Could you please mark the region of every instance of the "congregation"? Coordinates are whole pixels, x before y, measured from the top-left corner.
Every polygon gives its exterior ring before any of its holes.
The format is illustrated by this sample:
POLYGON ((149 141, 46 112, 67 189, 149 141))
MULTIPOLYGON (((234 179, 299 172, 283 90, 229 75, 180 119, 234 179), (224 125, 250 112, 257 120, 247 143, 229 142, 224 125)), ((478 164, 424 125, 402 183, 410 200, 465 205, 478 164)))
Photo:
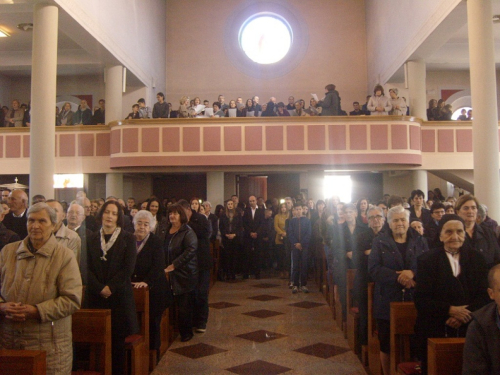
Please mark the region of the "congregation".
MULTIPOLYGON (((342 202, 336 197, 314 201, 303 196, 267 199, 251 195, 245 202, 235 194, 217 207, 195 196, 189 200, 152 197, 142 201, 111 197, 90 200, 82 190, 71 203, 61 202, 35 194, 29 207, 27 194, 23 190, 2 191, 0 218, 0 314, 8 318, 0 328, 1 345, 6 348, 24 349, 47 337, 46 324, 56 324, 59 335, 54 340, 67 358, 72 357, 71 344, 62 332, 68 327, 67 319, 78 308, 110 309, 112 313, 112 353, 113 373, 124 373, 125 337, 138 332, 132 288, 150 287, 150 349, 159 351, 161 315, 173 303, 178 310, 177 324, 181 341, 186 342, 207 330, 210 274, 214 265, 210 250, 216 243, 220 248, 218 281, 227 283, 242 282, 250 278, 259 279, 263 274, 286 279, 292 294, 309 293, 307 282, 316 261, 324 254, 327 262, 327 273, 339 290, 342 320, 346 319, 347 273, 349 269, 357 269, 352 293, 359 311, 358 345, 366 345, 368 336, 368 282, 374 282, 375 289, 373 306, 380 344, 380 360, 384 374, 390 374, 390 324, 389 307, 391 302, 414 301, 418 313, 412 352, 424 375, 427 369, 427 338, 473 336, 466 345, 476 358, 484 356, 486 373, 499 373, 498 356, 492 358, 482 341, 500 339, 483 337, 478 330, 498 318, 498 313, 490 299, 497 299, 500 288, 500 259, 499 228, 497 222, 488 216, 487 208, 470 194, 445 198, 437 188, 427 194, 413 189, 408 198, 386 195, 375 203, 363 197, 354 202, 342 202), (26 295, 22 277, 30 274, 34 280, 43 280, 44 268, 50 268, 52 292, 26 295), (59 259, 40 268, 28 260, 41 257, 45 263, 50 255, 59 259), (16 330, 16 322, 31 321, 30 329, 16 330), (82 297, 82 284, 87 287, 82 297)), ((464 358, 464 374, 475 373, 476 363, 464 358)), ((61 366, 49 349, 47 357, 48 368, 61 366)))
MULTIPOLYGON (((376 84, 373 94, 366 97, 366 102, 362 105, 357 101, 353 102, 353 110, 348 113, 341 108, 341 98, 334 84, 330 84, 325 87, 325 97, 320 100, 316 94, 311 97, 308 104, 304 99, 296 100, 294 96, 289 96, 286 105, 283 101, 278 102, 276 97, 270 97, 269 101, 260 104, 260 98, 256 95, 244 101, 242 97, 238 97, 227 102, 222 94, 210 106, 210 101, 205 99, 202 104, 201 99, 197 96, 191 99, 187 96, 180 97, 178 110, 171 103, 165 101, 165 95, 161 92, 157 93, 157 102, 151 108, 142 97, 132 106, 132 110, 125 119, 174 118, 266 117, 285 116, 332 116, 409 115, 410 111, 405 97, 398 97, 398 88, 389 88, 389 96, 385 95, 383 86, 376 84)), ((81 100, 77 110, 73 112, 71 102, 65 102, 62 108, 56 107, 55 116, 55 122, 56 126, 105 124, 105 99, 100 99, 92 112, 86 100, 81 100)), ((10 108, 6 106, 1 107, 0 116, 0 127, 30 127, 30 105, 21 104, 20 100, 14 99, 10 108)), ((427 121, 452 121, 453 110, 451 104, 447 104, 444 99, 430 99, 427 111, 427 121)), ((467 111, 463 109, 457 120, 462 121, 472 121, 472 110, 467 111)))

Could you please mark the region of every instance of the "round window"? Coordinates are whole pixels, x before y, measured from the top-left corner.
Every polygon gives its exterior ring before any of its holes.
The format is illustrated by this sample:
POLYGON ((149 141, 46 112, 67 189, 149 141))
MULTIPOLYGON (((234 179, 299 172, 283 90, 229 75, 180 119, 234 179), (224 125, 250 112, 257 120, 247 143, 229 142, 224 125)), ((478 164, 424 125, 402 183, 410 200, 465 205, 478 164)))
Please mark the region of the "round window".
POLYGON ((251 17, 244 22, 239 33, 239 40, 240 46, 248 58, 259 64, 272 64, 281 60, 286 56, 290 49, 292 44, 292 31, 290 26, 286 20, 276 14, 269 13, 265 14, 261 14, 251 17))

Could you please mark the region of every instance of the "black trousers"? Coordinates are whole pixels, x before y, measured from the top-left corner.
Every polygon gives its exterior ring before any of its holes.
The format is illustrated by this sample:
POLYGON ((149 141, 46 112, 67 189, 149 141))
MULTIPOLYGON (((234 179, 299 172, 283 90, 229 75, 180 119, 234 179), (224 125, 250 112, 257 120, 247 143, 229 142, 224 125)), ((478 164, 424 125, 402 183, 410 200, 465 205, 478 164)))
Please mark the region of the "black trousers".
POLYGON ((178 317, 179 331, 182 338, 186 337, 192 334, 193 326, 193 315, 195 299, 195 290, 182 294, 174 296, 174 300, 177 305, 178 309, 178 317))

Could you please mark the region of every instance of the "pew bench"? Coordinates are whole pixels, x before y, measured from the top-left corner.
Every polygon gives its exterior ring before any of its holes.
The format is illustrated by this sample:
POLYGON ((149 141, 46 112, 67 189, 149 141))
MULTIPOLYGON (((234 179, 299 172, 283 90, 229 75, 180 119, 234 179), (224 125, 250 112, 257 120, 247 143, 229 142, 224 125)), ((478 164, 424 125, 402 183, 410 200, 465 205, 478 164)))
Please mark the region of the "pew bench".
POLYGON ((0 374, 5 375, 46 375, 46 351, 30 350, 10 350, 0 349, 0 374))
POLYGON ((149 368, 149 288, 134 288, 134 297, 140 330, 139 334, 131 335, 127 337, 125 341, 126 352, 126 368, 130 370, 130 375, 147 375, 149 368))
POLYGON ((369 283, 368 286, 368 357, 369 369, 372 375, 381 375, 382 371, 380 359, 380 346, 378 338, 378 334, 376 326, 376 320, 373 314, 374 287, 374 283, 369 283))
MULTIPOLYGON (((76 375, 92 374, 111 375, 112 369, 112 363, 111 344, 112 340, 111 333, 111 310, 97 309, 79 309, 72 316, 72 330, 73 342, 78 353, 78 347, 90 347, 89 364, 88 369, 72 372, 76 375)), ((81 363, 76 357, 75 359, 77 364, 81 363)))
POLYGON ((417 311, 413 302, 391 302, 390 307, 390 357, 391 375, 415 375, 421 373, 419 362, 411 361, 410 352, 410 336, 415 334, 414 329, 417 316, 417 311))
POLYGON ((346 330, 347 339, 349 346, 354 352, 355 354, 359 354, 358 336, 359 322, 359 311, 355 304, 353 299, 354 293, 354 281, 356 273, 356 269, 348 269, 346 278, 347 292, 346 301, 347 307, 346 330))
POLYGON ((464 350, 465 338, 428 338, 428 375, 459 375, 462 373, 463 351, 464 350))

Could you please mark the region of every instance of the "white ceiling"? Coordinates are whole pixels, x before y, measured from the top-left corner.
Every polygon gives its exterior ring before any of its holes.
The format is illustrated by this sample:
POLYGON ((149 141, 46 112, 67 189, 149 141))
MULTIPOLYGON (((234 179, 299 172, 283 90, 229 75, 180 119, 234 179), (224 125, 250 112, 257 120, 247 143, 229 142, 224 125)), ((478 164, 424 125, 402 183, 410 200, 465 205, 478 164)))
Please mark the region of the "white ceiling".
MULTIPOLYGON (((75 76, 82 75, 103 74, 104 68, 107 63, 116 64, 117 60, 106 50, 88 33, 59 7, 58 57, 58 76, 75 76)), ((10 77, 23 77, 31 75, 32 31, 24 31, 17 28, 18 23, 33 23, 33 12, 34 0, 0 0, 0 28, 8 32, 12 36, 5 38, 0 38, 0 74, 10 77)), ((127 70, 127 85, 142 85, 137 78, 127 70)))

